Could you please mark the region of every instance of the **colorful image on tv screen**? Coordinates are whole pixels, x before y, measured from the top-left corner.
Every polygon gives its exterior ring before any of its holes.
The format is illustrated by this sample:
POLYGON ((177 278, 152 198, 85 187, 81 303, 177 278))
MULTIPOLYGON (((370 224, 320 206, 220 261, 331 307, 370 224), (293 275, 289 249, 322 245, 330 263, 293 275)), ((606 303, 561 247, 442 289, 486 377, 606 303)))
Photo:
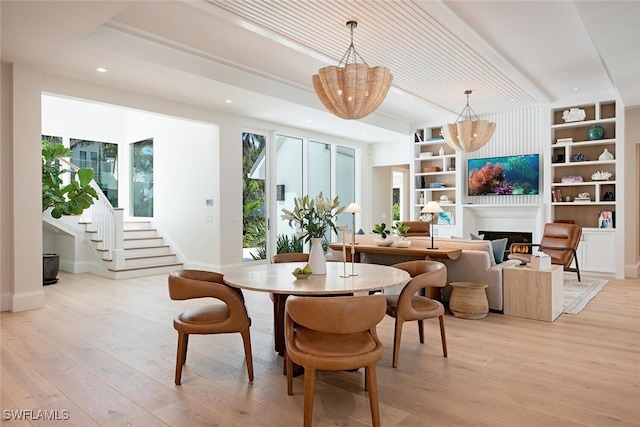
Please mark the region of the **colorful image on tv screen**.
POLYGON ((493 195, 526 195, 539 194, 539 154, 533 154, 523 155, 473 159, 468 159, 468 194, 472 196, 493 195))

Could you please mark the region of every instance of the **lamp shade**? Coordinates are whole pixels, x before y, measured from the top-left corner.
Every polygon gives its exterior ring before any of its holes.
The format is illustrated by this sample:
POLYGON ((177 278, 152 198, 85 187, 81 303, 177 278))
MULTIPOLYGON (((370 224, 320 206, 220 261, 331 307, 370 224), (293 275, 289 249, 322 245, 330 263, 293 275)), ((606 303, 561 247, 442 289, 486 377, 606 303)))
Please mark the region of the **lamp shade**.
POLYGON ((429 201, 423 208, 420 213, 429 213, 433 214, 434 213, 443 212, 443 210, 439 204, 435 201, 429 201))
POLYGON ((471 152, 477 150, 486 144, 493 135, 496 125, 496 123, 478 119, 469 104, 469 96, 473 91, 468 90, 464 92, 467 97, 467 104, 459 116, 456 122, 451 124, 447 124, 442 127, 442 135, 449 146, 457 151, 464 152, 471 152), (459 120, 462 116, 464 120, 459 120))
POLYGON ((359 119, 368 115, 377 109, 385 98, 393 79, 389 69, 385 67, 370 67, 365 63, 350 63, 342 67, 330 66, 322 68, 312 78, 314 89, 319 99, 328 111, 340 118, 347 119, 359 119))
POLYGON ((476 151, 487 143, 493 134, 496 124, 485 120, 467 120, 457 122, 453 124, 447 124, 442 127, 442 133, 447 144, 457 151, 464 152, 469 152, 476 151))
POLYGON ((344 212, 356 214, 354 213, 362 213, 363 211, 361 207, 356 203, 355 202, 348 205, 344 212))
POLYGON ((322 67, 312 78, 314 90, 320 100, 327 110, 338 117, 345 119, 359 119, 368 115, 377 109, 385 98, 393 79, 389 69, 381 66, 369 67, 356 50, 353 41, 353 31, 357 26, 357 21, 349 21, 345 24, 350 30, 351 42, 343 57, 337 66, 322 67))

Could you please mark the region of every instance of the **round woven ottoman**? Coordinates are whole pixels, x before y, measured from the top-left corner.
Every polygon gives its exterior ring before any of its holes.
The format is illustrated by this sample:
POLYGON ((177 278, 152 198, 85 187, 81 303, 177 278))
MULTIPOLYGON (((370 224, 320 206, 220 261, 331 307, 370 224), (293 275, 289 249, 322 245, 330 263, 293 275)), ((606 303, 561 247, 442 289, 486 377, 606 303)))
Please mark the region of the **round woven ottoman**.
POLYGON ((452 282, 448 284, 453 288, 449 300, 449 308, 455 317, 470 319, 480 319, 487 316, 489 308, 485 290, 488 286, 487 284, 474 282, 452 282))

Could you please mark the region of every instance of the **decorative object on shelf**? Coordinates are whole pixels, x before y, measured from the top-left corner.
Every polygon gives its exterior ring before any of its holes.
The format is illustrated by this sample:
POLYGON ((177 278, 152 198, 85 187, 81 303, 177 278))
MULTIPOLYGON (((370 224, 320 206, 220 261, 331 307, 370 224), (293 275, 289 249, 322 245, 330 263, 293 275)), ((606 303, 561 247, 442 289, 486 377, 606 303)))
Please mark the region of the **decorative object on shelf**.
POLYGON ((562 202, 563 200, 561 192, 559 188, 553 188, 552 191, 552 201, 555 202, 562 202))
POLYGON ((565 159, 565 155, 563 154, 554 154, 553 157, 553 163, 564 163, 565 159))
POLYGON ((608 211, 601 211, 599 212, 598 223, 598 228, 614 228, 614 224, 615 218, 614 213, 616 212, 608 211))
POLYGON ((487 143, 492 136, 494 132, 496 124, 485 120, 480 120, 473 111, 469 104, 469 96, 473 91, 467 90, 464 92, 467 97, 467 104, 453 124, 447 124, 442 127, 442 133, 447 144, 455 150, 463 152, 469 152, 476 151, 487 143), (463 121, 457 121, 464 116, 463 121))
POLYGON ((574 142, 572 137, 568 137, 566 138, 558 138, 556 142, 558 143, 556 144, 566 144, 574 142))
POLYGON ((453 213, 448 211, 438 212, 438 224, 441 225, 452 225, 455 223, 454 220, 453 213))
POLYGON ((444 156, 445 152, 445 151, 443 147, 440 147, 439 150, 439 156, 444 156))
POLYGON ((422 205, 424 204, 425 200, 425 198, 424 193, 421 193, 419 199, 419 204, 422 205))
POLYGON ((603 196, 603 201, 615 201, 615 197, 613 192, 605 192, 603 196))
POLYGON ((570 202, 571 200, 571 198, 568 194, 565 198, 565 202, 570 202))
POLYGON ((432 152, 422 152, 419 154, 419 158, 429 158, 433 156, 432 152))
POLYGON ((577 153, 571 156, 571 161, 574 162, 578 162, 587 161, 588 159, 586 155, 582 153, 577 153))
POLYGON ((283 208, 281 217, 283 221, 288 221, 290 228, 294 224, 300 231, 298 236, 305 239, 305 243, 311 241, 311 248, 309 260, 313 273, 319 275, 326 274, 326 268, 324 252, 322 245, 322 241, 327 231, 332 230, 337 233, 337 229, 335 223, 339 214, 343 212, 345 208, 339 206, 339 201, 337 195, 334 199, 324 198, 321 192, 314 200, 307 195, 301 198, 294 198, 294 207, 293 211, 283 208))
POLYGON ((420 132, 415 132, 414 142, 420 143, 424 141, 423 140, 422 136, 420 132))
POLYGON ((562 176, 561 181, 563 183, 571 183, 584 182, 583 177, 580 175, 564 175, 566 176, 562 176))
POLYGON ((438 203, 434 201, 429 201, 421 211, 421 214, 431 214, 431 227, 430 231, 431 237, 431 245, 430 249, 438 249, 434 247, 433 222, 437 214, 444 211, 438 203))
POLYGON ((603 139, 605 133, 605 129, 601 126, 597 125, 595 125, 590 128, 588 132, 588 136, 590 140, 598 140, 603 139))
POLYGON ((579 121, 583 121, 586 117, 586 114, 584 109, 576 108, 571 108, 571 109, 563 111, 562 117, 565 122, 566 123, 579 121))
POLYGON ((595 171, 591 176, 592 180, 597 181, 602 181, 609 180, 609 179, 612 175, 610 172, 606 171, 595 171))
POLYGON ((605 148, 603 152, 599 157, 598 159, 602 161, 613 160, 614 158, 613 154, 609 152, 607 148, 605 148))
POLYGON ((352 231, 353 229, 352 235, 351 258, 352 267, 351 276, 357 276, 357 273, 355 273, 355 244, 356 246, 355 237, 355 214, 363 212, 362 208, 356 203, 351 203, 344 211, 348 213, 352 213, 352 231))
POLYGON ((433 183, 429 183, 429 188, 445 188, 445 183, 439 182, 440 183, 431 182, 433 183))
POLYGON ((581 192, 583 193, 579 193, 578 196, 574 198, 574 202, 591 202, 591 198, 589 193, 587 192, 581 192))
POLYGON ((441 171, 441 168, 439 167, 424 167, 423 169, 423 173, 426 173, 437 172, 441 171))
POLYGON ((350 31, 350 45, 337 66, 322 67, 312 78, 314 89, 318 97, 329 112, 343 119, 359 119, 368 115, 377 109, 384 100, 392 82, 393 78, 388 68, 379 66, 370 68, 360 54, 356 51, 353 41, 353 31, 357 26, 357 21, 349 21, 345 24, 350 31))
POLYGON ((442 205, 443 204, 449 205, 447 204, 452 204, 454 203, 449 200, 447 195, 442 195, 441 194, 440 199, 439 203, 442 205))

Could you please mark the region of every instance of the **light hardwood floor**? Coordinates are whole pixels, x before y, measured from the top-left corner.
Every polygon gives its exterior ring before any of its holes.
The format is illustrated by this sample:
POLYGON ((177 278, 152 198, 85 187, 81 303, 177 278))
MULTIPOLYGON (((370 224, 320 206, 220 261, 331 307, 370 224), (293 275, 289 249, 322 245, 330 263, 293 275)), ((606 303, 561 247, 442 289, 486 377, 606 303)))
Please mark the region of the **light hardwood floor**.
MULTIPOLYGON (((100 426, 297 426, 302 425, 303 377, 294 380, 294 396, 287 396, 281 358, 273 352, 271 300, 267 294, 244 292, 251 318, 255 379, 252 385, 247 380, 240 335, 192 336, 181 387, 173 384, 177 336, 171 321, 178 312, 203 301, 169 301, 166 275, 115 281, 87 274, 60 274, 60 283, 46 287, 46 308, 1 315, 1 406, 3 410, 57 410, 62 422, 3 420, 3 426, 53 425, 100 426)), ((640 281, 610 281, 579 315, 562 315, 553 323, 522 319, 491 313, 483 320, 461 320, 448 314, 445 319, 449 358, 442 357, 437 321, 425 324, 425 345, 419 345, 416 323, 405 324, 398 369, 390 367, 394 320, 385 317, 378 329, 386 354, 378 366, 382 426, 640 426, 640 281)), ((370 426, 370 414, 361 371, 355 372, 319 372, 315 389, 314 426, 370 426)))

